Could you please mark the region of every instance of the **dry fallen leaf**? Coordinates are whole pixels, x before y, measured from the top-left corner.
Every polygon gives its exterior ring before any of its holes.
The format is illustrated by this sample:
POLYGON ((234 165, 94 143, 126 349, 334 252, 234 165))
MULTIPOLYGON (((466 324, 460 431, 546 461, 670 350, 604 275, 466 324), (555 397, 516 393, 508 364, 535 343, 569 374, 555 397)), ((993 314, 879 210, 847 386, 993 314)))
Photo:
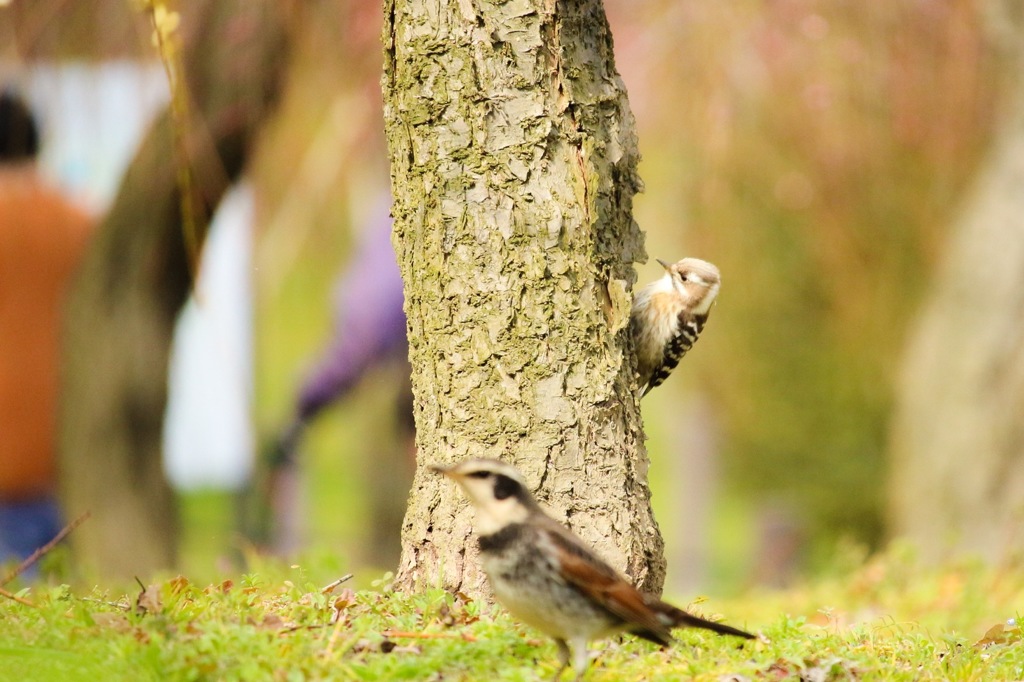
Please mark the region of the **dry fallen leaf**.
POLYGON ((179 575, 170 580, 168 584, 171 588, 172 594, 178 595, 190 586, 189 580, 183 576, 179 575))
POLYGON ((1005 641, 1004 628, 1004 624, 1000 623, 989 628, 984 635, 974 646, 984 648, 994 644, 1002 643, 1005 641))
POLYGON ((155 584, 150 584, 142 590, 136 600, 136 607, 138 612, 143 613, 157 613, 162 609, 162 604, 159 585, 155 584))
POLYGON ((997 624, 989 628, 984 635, 974 646, 977 648, 986 648, 993 645, 1001 645, 1015 643, 1024 640, 1024 631, 1017 625, 1015 620, 1011 619, 1007 624, 997 624))

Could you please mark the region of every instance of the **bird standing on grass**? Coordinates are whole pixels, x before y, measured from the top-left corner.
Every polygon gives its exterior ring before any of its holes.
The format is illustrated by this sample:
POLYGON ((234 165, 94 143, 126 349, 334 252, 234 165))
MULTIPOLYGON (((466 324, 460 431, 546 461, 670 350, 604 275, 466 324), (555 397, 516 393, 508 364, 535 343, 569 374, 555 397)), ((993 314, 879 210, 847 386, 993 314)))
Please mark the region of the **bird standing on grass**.
POLYGON ((626 631, 663 646, 672 643, 671 628, 688 625, 749 639, 755 636, 730 626, 699 618, 654 597, 639 592, 568 529, 546 514, 533 498, 516 468, 493 459, 470 459, 451 467, 431 467, 457 482, 476 509, 475 524, 483 567, 496 598, 516 617, 556 639, 561 665, 555 675, 557 681, 571 660, 579 681, 588 667, 587 641, 626 631))
POLYGON ((720 274, 718 268, 709 262, 694 258, 685 258, 672 265, 657 259, 665 269, 665 275, 646 286, 635 295, 630 318, 630 326, 637 358, 638 380, 642 390, 641 397, 663 382, 675 368, 680 360, 695 344, 705 324, 720 287, 720 274))

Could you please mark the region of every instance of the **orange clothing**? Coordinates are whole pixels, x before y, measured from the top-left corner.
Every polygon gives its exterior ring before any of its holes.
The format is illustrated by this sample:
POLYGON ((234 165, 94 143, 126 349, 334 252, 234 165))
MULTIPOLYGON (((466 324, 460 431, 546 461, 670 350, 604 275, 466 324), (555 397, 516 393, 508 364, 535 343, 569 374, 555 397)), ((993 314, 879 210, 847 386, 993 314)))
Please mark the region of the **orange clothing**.
POLYGON ((39 179, 32 165, 24 164, 0 170, 0 500, 11 501, 52 493, 55 487, 56 420, 59 360, 58 352, 63 302, 72 276, 84 252, 89 229, 89 220, 39 179))

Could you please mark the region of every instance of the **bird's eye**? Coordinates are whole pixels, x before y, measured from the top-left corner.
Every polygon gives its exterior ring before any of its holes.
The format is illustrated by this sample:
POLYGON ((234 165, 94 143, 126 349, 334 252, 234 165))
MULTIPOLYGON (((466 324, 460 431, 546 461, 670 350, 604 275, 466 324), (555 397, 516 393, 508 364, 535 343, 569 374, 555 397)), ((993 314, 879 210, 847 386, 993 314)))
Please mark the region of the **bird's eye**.
POLYGON ((502 500, 517 494, 520 489, 520 484, 510 477, 498 474, 494 487, 494 495, 497 500, 502 500))
POLYGON ((468 477, 480 479, 485 479, 491 476, 491 472, 485 471, 475 471, 467 474, 468 477))

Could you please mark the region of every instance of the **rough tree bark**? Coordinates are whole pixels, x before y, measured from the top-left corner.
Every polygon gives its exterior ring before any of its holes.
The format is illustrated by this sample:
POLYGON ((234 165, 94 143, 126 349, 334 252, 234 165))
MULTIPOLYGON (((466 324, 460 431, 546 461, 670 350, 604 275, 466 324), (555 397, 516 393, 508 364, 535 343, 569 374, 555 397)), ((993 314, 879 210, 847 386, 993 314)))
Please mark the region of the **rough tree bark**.
MULTIPOLYGON (((61 498, 69 518, 89 510, 93 517, 73 535, 78 562, 88 571, 119 577, 146 576, 155 569, 174 565, 176 542, 175 504, 161 465, 161 436, 167 393, 167 361, 175 319, 190 290, 192 267, 186 247, 171 117, 168 110, 153 125, 127 171, 114 203, 95 235, 69 303, 64 354, 60 451, 61 498)), ((253 139, 279 89, 279 75, 286 32, 279 2, 206 2, 184 19, 192 22, 194 41, 187 41, 184 69, 192 116, 187 120, 186 143, 192 174, 193 203, 201 239, 208 219, 228 186, 242 171, 253 139)))
POLYGON ((664 575, 663 544, 650 507, 647 468, 626 329, 635 274, 631 263, 644 258, 643 236, 631 216, 632 197, 640 189, 634 121, 613 58, 612 39, 600 0, 494 2, 385 0, 383 91, 386 129, 392 165, 394 241, 405 284, 414 390, 419 464, 403 528, 403 550, 397 583, 407 587, 423 582, 474 592, 483 584, 471 531, 471 512, 452 486, 421 466, 477 456, 501 458, 518 465, 544 504, 647 590, 660 591, 664 575))
POLYGON ((1010 79, 1005 121, 996 135, 973 192, 953 230, 943 262, 904 357, 891 442, 893 463, 889 491, 889 508, 893 534, 910 538, 928 560, 938 560, 950 553, 971 552, 995 562, 1024 549, 1024 387, 1024 76, 1024 17, 1012 2, 990 1, 992 36, 1010 47, 1010 79))

